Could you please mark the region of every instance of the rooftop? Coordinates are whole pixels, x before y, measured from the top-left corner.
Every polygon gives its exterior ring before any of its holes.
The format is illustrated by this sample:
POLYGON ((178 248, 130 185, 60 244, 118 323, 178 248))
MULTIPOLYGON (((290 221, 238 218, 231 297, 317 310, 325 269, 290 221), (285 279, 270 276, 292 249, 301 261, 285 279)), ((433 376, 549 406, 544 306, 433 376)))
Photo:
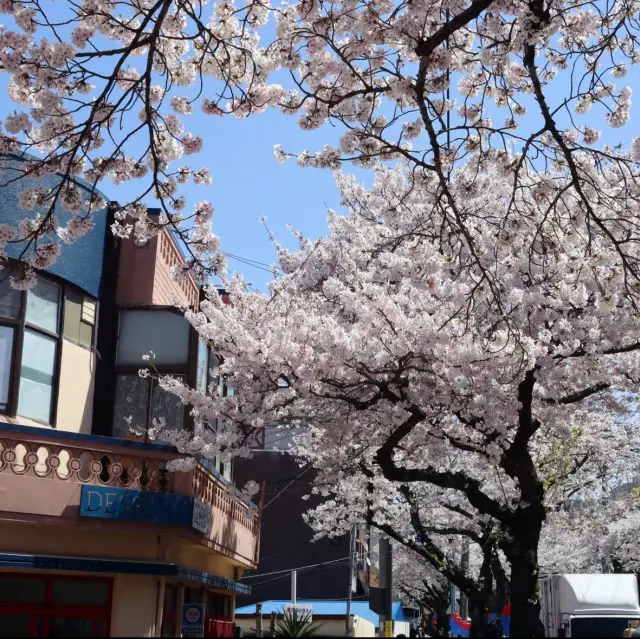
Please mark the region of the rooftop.
MULTIPOLYGON (((329 616, 342 617, 346 615, 347 600, 298 600, 297 604, 311 604, 313 611, 313 616, 331 617, 329 616)), ((369 601, 351 601, 350 614, 363 618, 378 627, 379 623, 379 616, 369 608, 369 601)), ((287 600, 269 600, 262 603, 262 611, 264 616, 269 615, 273 612, 282 613, 285 605, 292 603, 287 600)), ((400 601, 393 602, 392 615, 393 621, 407 621, 400 601)), ((236 609, 236 616, 254 617, 256 612, 256 603, 236 609)))

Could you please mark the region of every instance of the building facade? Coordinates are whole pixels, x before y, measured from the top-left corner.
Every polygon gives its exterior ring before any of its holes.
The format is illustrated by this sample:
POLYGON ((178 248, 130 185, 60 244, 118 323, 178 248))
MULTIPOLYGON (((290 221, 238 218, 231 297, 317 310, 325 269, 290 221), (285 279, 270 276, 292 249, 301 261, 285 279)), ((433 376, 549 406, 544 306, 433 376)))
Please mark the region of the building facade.
POLYGON ((304 514, 321 503, 322 497, 310 494, 315 472, 309 465, 301 467, 298 461, 287 452, 290 441, 289 431, 272 426, 265 428, 253 443, 253 458, 235 461, 234 475, 239 486, 250 480, 265 481, 264 504, 261 518, 260 563, 259 570, 249 575, 247 581, 251 586, 251 592, 240 594, 237 599, 239 607, 269 600, 288 600, 291 594, 290 570, 297 569, 297 597, 301 600, 327 600, 346 599, 350 586, 355 600, 367 599, 370 567, 368 537, 365 530, 356 530, 355 551, 356 559, 350 564, 350 541, 349 535, 313 541, 314 532, 304 519, 304 514), (350 566, 354 568, 350 575, 350 566))
MULTIPOLYGON (((225 488, 232 478, 230 465, 202 460, 190 472, 167 472, 167 462, 182 457, 173 447, 148 440, 147 426, 161 417, 170 428, 194 428, 186 406, 151 380, 138 375, 144 353, 154 351, 156 368, 202 388, 213 381, 221 394, 234 391, 215 375, 216 358, 173 305, 176 300, 197 309, 200 291, 192 279, 177 283, 171 278, 170 266, 183 260, 178 243, 167 230, 143 244, 115 238, 108 230, 111 213, 108 209, 95 216, 96 229, 72 245, 66 246, 56 264, 39 275, 34 288, 19 292, 9 286, 11 259, 0 273, 0 637, 182 636, 185 604, 201 605, 206 621, 216 622, 215 633, 232 635, 236 595, 249 589, 240 579, 245 571, 256 568, 258 557, 259 517, 256 507, 230 499, 225 488)), ((19 183, 0 187, 0 221, 13 223, 29 215, 18 207, 19 183)), ((13 246, 8 257, 18 256, 23 247, 13 246)))

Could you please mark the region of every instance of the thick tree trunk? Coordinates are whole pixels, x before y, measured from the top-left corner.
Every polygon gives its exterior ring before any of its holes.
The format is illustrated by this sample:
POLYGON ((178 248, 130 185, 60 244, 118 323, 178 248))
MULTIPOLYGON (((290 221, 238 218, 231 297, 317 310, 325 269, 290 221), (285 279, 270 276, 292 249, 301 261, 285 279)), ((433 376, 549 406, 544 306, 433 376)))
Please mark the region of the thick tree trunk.
POLYGON ((478 602, 470 601, 470 612, 471 620, 470 637, 486 637, 488 628, 488 617, 486 605, 478 605, 478 602))
POLYGON ((529 529, 521 529, 519 538, 514 539, 515 543, 510 557, 511 571, 510 591, 511 599, 511 614, 510 637, 540 637, 545 635, 540 618, 540 603, 539 599, 537 550, 543 517, 539 517, 539 523, 528 518, 529 529))
POLYGON ((540 605, 537 593, 538 570, 535 563, 524 559, 512 563, 511 592, 511 616, 510 637, 526 637, 539 636, 540 616, 540 605))
POLYGON ((486 637, 488 628, 488 606, 493 590, 493 579, 491 566, 493 550, 493 542, 489 536, 485 536, 483 546, 483 562, 480 569, 479 580, 479 590, 472 599, 469 599, 471 620, 470 637, 486 637))

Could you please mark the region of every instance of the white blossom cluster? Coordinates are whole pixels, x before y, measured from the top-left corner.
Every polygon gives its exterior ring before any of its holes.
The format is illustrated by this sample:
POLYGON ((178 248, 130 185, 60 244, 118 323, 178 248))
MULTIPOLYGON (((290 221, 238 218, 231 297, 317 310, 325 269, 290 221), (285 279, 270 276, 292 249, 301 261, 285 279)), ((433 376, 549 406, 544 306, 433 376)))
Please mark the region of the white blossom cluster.
MULTIPOLYGON (((391 2, 387 0, 300 0, 276 5, 267 0, 132 1, 86 0, 61 6, 53 1, 3 0, 0 10, 12 17, 10 26, 0 28, 0 66, 9 76, 9 96, 13 102, 0 126, 0 153, 34 152, 37 156, 25 166, 25 177, 59 174, 60 183, 44 194, 26 190, 20 199, 24 210, 46 209, 43 219, 53 215, 57 203, 74 214, 73 223, 60 235, 65 243, 90 230, 88 209, 72 179, 82 177, 95 187, 107 178, 116 185, 140 180, 139 196, 122 205, 127 212, 153 196, 159 200, 163 220, 155 227, 120 219, 113 228, 119 236, 171 227, 178 233, 190 253, 187 267, 200 279, 227 270, 210 226, 195 213, 185 214, 188 203, 180 188, 186 183, 210 185, 208 169, 175 164, 206 149, 207 137, 185 129, 194 111, 245 118, 272 108, 297 117, 300 128, 311 131, 331 122, 343 130, 339 143, 314 150, 274 150, 279 162, 293 156, 301 166, 338 169, 346 162, 375 170, 389 162, 403 162, 420 183, 423 173, 438 179, 427 188, 452 205, 452 221, 482 187, 476 168, 491 165, 510 179, 512 194, 508 206, 513 218, 526 214, 518 200, 522 189, 534 189, 552 211, 565 195, 577 203, 576 214, 587 220, 590 234, 607 238, 628 233, 627 243, 637 243, 637 234, 627 215, 620 221, 599 215, 595 205, 637 210, 638 144, 614 149, 600 143, 602 126, 622 127, 630 117, 631 88, 622 84, 629 67, 637 63, 638 0, 628 0, 610 5, 554 0, 541 4, 510 0, 391 2), (604 114, 585 125, 580 118, 595 106, 604 114), (445 186, 452 172, 459 176, 457 189, 445 186), (523 103, 534 96, 536 112, 523 103), (496 107, 506 113, 503 120, 494 117, 496 107)), ((634 259, 628 258, 624 269, 638 273, 634 259)), ((44 235, 44 228, 34 228, 32 240, 44 235)))

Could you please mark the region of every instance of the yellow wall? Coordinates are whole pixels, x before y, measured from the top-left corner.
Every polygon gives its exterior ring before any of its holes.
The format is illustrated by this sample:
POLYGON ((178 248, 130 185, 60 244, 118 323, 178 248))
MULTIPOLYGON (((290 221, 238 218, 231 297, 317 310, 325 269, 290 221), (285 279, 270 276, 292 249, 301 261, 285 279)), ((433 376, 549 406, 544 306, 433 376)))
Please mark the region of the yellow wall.
MULTIPOLYGON (((202 571, 218 576, 234 579, 233 566, 228 558, 209 550, 195 542, 169 535, 169 530, 147 524, 129 526, 109 521, 92 520, 84 526, 59 526, 50 521, 38 523, 21 520, 17 511, 12 517, 13 521, 0 521, 0 552, 22 552, 32 554, 46 554, 173 563, 184 567, 202 571), (49 525, 44 535, 42 527, 45 523, 49 525), (140 526, 144 526, 148 532, 140 532, 140 526), (166 536, 157 534, 164 531, 166 536)), ((4 486, 0 484, 0 505, 4 504, 15 491, 3 498, 4 486)), ((32 478, 22 478, 23 482, 32 478)), ((54 517, 59 513, 51 513, 54 517)))
POLYGON ((121 575, 116 575, 114 582, 111 625, 111 637, 155 637, 157 593, 159 581, 158 577, 136 575, 121 575))
POLYGON ((94 391, 96 360, 96 356, 94 352, 63 339, 57 412, 57 430, 84 433, 91 433, 92 411, 94 391))
MULTIPOLYGON (((56 419, 56 429, 64 431, 83 433, 91 433, 96 361, 96 356, 94 352, 63 339, 60 373, 60 378, 56 419)), ((45 424, 31 420, 18 414, 15 418, 0 414, 0 423, 7 423, 34 426, 42 428, 45 424)))

